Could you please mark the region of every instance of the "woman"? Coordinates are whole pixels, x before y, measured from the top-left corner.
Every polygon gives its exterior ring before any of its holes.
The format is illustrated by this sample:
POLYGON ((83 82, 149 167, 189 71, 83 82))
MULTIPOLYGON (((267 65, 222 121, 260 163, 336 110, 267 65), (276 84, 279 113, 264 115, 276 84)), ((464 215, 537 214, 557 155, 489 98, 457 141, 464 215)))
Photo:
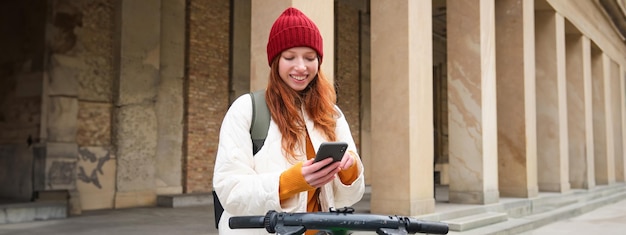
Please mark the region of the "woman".
POLYGON ((300 11, 294 8, 288 8, 277 18, 271 29, 267 46, 268 62, 271 69, 266 94, 266 102, 271 115, 271 123, 263 146, 253 157, 250 129, 252 117, 252 108, 251 97, 247 94, 240 97, 231 105, 222 123, 213 180, 214 188, 225 210, 219 222, 219 234, 267 234, 264 229, 245 229, 231 230, 228 226, 228 219, 232 216, 255 215, 265 215, 268 210, 275 210, 279 212, 305 212, 328 211, 331 207, 340 208, 354 204, 360 200, 364 191, 363 167, 359 157, 347 122, 340 110, 335 104, 336 98, 333 86, 325 77, 320 69, 323 56, 322 37, 316 25, 300 11), (340 162, 331 163, 331 158, 313 163, 313 157, 322 142, 340 141, 348 143, 348 149, 340 162))

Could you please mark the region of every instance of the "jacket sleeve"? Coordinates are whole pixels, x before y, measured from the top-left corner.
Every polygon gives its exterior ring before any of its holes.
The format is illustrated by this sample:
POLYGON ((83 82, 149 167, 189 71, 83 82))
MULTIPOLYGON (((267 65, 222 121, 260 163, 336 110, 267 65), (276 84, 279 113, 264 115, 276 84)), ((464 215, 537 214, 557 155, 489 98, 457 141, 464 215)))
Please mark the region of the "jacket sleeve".
POLYGON ((278 195, 278 190, 280 171, 269 173, 260 174, 255 171, 251 138, 249 130, 252 117, 252 105, 250 95, 243 95, 236 100, 231 106, 227 112, 223 120, 220 131, 218 148, 214 171, 213 186, 225 210, 234 215, 260 215, 265 214, 269 209, 280 210, 280 203, 278 195))
POLYGON ((336 107, 341 116, 337 119, 336 128, 337 137, 338 141, 343 141, 348 143, 348 151, 351 151, 357 155, 355 164, 357 164, 359 174, 356 180, 349 185, 344 185, 338 177, 333 180, 332 187, 335 207, 340 208, 338 207, 351 206, 361 200, 365 190, 364 177, 363 173, 364 171, 363 165, 357 151, 350 129, 349 125, 340 109, 336 107))

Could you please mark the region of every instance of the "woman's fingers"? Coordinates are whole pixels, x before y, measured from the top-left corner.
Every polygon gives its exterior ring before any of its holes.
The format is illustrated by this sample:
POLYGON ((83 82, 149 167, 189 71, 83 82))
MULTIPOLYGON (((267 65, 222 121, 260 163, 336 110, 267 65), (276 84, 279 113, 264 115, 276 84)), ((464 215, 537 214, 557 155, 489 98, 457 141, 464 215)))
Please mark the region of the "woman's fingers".
POLYGON ((329 159, 326 159, 319 162, 313 163, 312 160, 307 161, 303 164, 302 173, 304 177, 308 184, 314 187, 319 187, 333 180, 336 173, 340 171, 339 164, 341 163, 337 162, 329 164, 333 160, 329 159))
POLYGON ((341 161, 341 165, 340 166, 341 170, 344 170, 350 168, 354 163, 354 157, 349 153, 345 153, 341 161))

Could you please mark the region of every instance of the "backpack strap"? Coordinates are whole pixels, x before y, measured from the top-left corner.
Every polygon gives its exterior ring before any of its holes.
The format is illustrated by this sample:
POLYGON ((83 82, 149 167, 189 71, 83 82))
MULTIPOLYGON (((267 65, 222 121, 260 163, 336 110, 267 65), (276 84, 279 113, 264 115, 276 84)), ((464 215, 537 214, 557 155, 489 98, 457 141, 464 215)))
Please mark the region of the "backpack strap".
POLYGON ((250 129, 251 137, 253 145, 253 155, 257 153, 261 148, 264 144, 266 138, 270 123, 271 116, 265 100, 265 90, 259 90, 250 93, 252 100, 253 115, 250 129))

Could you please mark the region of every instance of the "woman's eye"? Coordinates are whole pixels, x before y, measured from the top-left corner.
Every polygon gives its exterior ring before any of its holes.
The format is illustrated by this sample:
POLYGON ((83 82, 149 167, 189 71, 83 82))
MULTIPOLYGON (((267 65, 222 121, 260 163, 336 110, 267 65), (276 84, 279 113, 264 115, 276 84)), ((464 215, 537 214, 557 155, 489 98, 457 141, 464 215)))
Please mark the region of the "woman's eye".
POLYGON ((311 58, 305 58, 309 61, 314 61, 317 59, 314 57, 309 57, 311 58))
POLYGON ((294 57, 283 57, 284 59, 290 61, 294 59, 294 57))

